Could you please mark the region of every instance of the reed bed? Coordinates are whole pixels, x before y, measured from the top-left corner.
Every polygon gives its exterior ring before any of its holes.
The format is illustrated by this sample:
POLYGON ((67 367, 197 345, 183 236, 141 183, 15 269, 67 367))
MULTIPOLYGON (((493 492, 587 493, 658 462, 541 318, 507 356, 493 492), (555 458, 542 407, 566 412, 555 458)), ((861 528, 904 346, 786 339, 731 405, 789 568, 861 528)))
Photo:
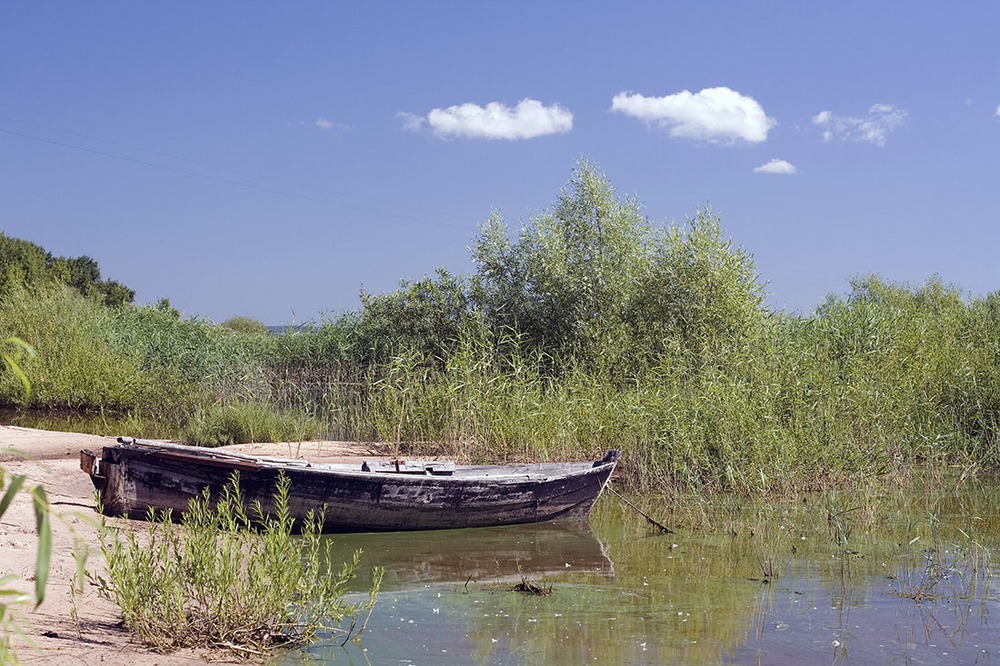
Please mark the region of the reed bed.
POLYGON ((181 317, 164 301, 155 306, 107 306, 66 286, 6 287, 0 295, 0 330, 29 342, 38 353, 23 364, 35 390, 26 399, 12 373, 0 375, 0 402, 13 406, 66 407, 124 414, 138 432, 169 430, 209 444, 263 438, 319 436, 390 443, 400 452, 438 453, 469 461, 599 457, 606 448, 622 448, 621 479, 634 489, 652 491, 679 489, 756 495, 850 484, 928 462, 991 470, 1000 462, 1000 292, 973 299, 936 277, 916 287, 864 276, 805 316, 771 311, 764 304, 764 286, 751 255, 723 235, 718 217, 705 209, 683 224, 657 225, 646 218, 638 201, 618 198, 603 175, 583 161, 552 209, 539 213, 513 236, 497 213, 485 223, 472 253, 478 270, 469 279, 443 271, 383 295, 362 294, 362 311, 272 334, 244 317, 220 325, 181 317))

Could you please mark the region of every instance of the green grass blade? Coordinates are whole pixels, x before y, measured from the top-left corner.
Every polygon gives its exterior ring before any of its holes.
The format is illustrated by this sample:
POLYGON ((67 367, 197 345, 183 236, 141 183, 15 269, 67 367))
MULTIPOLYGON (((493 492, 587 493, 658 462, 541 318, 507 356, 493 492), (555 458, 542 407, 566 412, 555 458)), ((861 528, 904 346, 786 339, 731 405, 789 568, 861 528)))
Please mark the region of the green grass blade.
POLYGON ((6 514, 5 513, 13 499, 13 498, 23 485, 26 479, 23 475, 12 475, 10 484, 1 500, 0 498, 0 517, 6 514))
POLYGON ((35 578, 36 609, 43 602, 49 574, 52 548, 52 539, 50 517, 50 506, 44 489, 40 486, 36 486, 31 492, 33 500, 38 538, 35 578))

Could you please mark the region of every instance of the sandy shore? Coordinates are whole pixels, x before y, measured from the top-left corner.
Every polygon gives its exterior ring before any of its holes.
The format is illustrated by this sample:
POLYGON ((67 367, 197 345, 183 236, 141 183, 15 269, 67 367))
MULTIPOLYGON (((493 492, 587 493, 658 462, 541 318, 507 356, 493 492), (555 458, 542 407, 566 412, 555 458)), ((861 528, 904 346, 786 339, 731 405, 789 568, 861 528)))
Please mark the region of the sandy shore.
MULTIPOLYGON (((19 659, 26 664, 102 664, 106 665, 232 663, 219 654, 197 651, 186 651, 164 655, 149 652, 131 642, 129 635, 119 626, 120 616, 117 606, 100 598, 90 585, 76 599, 78 623, 72 620, 71 581, 77 568, 73 555, 75 541, 84 544, 92 551, 87 567, 93 570, 101 565, 96 528, 89 521, 96 520, 94 490, 89 477, 79 469, 79 450, 89 449, 97 453, 115 439, 89 435, 46 431, 10 426, 0 426, 0 464, 10 473, 26 475, 30 484, 42 484, 49 496, 53 514, 53 549, 50 577, 45 600, 37 611, 22 613, 27 636, 15 638, 19 659)), ((0 521, 0 576, 12 574, 26 580, 33 574, 36 551, 33 510, 22 493, 0 521)), ((379 453, 361 445, 339 442, 308 442, 299 444, 252 444, 225 448, 260 455, 303 458, 319 462, 365 459, 379 453)))

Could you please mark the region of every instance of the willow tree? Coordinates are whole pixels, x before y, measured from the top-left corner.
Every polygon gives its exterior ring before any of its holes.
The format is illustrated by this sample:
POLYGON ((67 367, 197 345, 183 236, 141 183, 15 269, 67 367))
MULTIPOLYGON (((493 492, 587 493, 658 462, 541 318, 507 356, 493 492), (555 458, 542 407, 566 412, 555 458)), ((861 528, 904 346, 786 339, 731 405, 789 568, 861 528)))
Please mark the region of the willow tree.
POLYGON ((537 349, 558 361, 631 367, 655 362, 663 353, 682 354, 687 362, 698 364, 713 350, 749 336, 763 321, 763 291, 752 256, 723 237, 718 218, 709 211, 701 211, 684 225, 657 225, 650 221, 636 198, 618 196, 609 180, 591 162, 581 161, 553 207, 533 215, 514 237, 497 211, 484 224, 472 252, 478 270, 472 281, 472 301, 495 326, 518 331, 537 349))

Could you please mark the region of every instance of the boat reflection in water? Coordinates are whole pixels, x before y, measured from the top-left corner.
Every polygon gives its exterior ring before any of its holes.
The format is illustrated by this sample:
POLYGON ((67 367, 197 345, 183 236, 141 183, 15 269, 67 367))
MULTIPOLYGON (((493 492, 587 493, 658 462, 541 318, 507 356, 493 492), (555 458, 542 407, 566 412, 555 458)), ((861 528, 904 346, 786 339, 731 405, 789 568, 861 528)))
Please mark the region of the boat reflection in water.
MULTIPOLYGON (((518 581, 523 577, 534 579, 557 573, 596 573, 608 578, 614 578, 614 566, 605 546, 596 536, 588 520, 568 521, 470 529, 334 535, 334 557, 345 557, 358 548, 363 549, 362 568, 368 571, 373 565, 385 568, 382 590, 399 590, 433 584, 456 584, 518 581)), ((359 571, 363 583, 367 572, 359 571)))

